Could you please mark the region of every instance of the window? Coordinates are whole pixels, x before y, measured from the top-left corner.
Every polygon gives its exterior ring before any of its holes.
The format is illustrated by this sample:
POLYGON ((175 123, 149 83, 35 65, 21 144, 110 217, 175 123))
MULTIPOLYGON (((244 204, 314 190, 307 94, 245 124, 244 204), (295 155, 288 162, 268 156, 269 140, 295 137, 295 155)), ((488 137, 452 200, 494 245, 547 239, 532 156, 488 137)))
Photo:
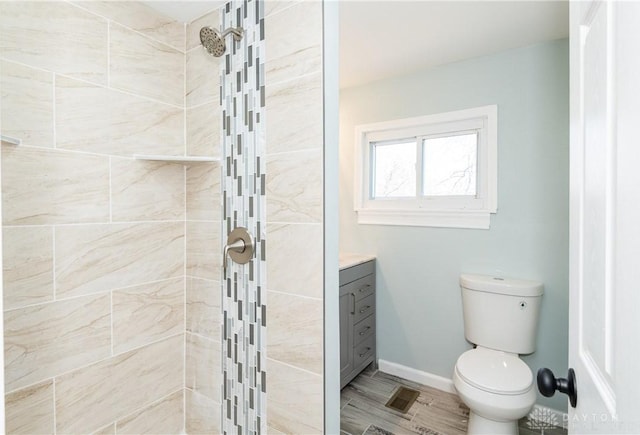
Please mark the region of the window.
POLYGON ((376 224, 476 228, 489 228, 491 213, 497 212, 497 105, 466 110, 360 126, 356 128, 355 189, 355 209, 358 214, 358 222, 362 224, 376 224))

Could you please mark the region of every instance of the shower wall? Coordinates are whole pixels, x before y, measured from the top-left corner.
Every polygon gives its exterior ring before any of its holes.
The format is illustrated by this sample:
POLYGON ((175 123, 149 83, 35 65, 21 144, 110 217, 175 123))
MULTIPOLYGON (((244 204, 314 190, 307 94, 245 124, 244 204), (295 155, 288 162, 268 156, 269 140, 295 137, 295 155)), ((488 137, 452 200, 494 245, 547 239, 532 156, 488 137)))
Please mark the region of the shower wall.
MULTIPOLYGON (((186 311, 186 432, 195 434, 202 433, 220 433, 221 349, 221 295, 220 290, 221 228, 220 165, 216 164, 192 165, 187 168, 186 177, 187 202, 186 207, 187 230, 186 311)), ((187 151, 189 155, 206 156, 221 156, 220 137, 221 116, 220 105, 220 63, 224 58, 211 57, 201 47, 199 37, 199 30, 205 26, 220 27, 220 11, 215 10, 186 25, 186 127, 187 151)))
POLYGON ((283 2, 267 0, 265 9, 266 49, 266 70, 267 211, 266 235, 267 247, 267 422, 272 432, 312 434, 323 432, 323 199, 323 144, 322 1, 283 2))
MULTIPOLYGON (((323 253, 322 164, 323 152, 322 37, 322 5, 321 1, 303 2, 266 1, 264 7, 265 48, 266 148, 266 194, 267 198, 266 231, 267 284, 266 305, 267 355, 266 368, 267 424, 269 433, 321 433, 323 429, 323 253)), ((186 428, 188 433, 218 432, 220 425, 220 320, 219 263, 218 268, 209 276, 199 276, 197 282, 213 286, 206 290, 189 290, 193 274, 187 272, 187 340, 186 428)), ((219 71, 224 58, 209 57, 199 47, 198 32, 203 25, 219 26, 221 12, 215 11, 187 24, 187 146, 189 154, 220 155, 219 71)), ((200 166, 187 169, 187 240, 192 227, 194 236, 205 234, 210 227, 202 221, 218 224, 220 208, 207 210, 206 203, 220 205, 219 166, 200 166), (189 199, 191 195, 202 198, 193 202, 194 218, 190 217, 189 199)), ((210 243, 220 243, 215 232, 210 243)))
POLYGON ((226 29, 239 27, 243 29, 243 40, 233 43, 227 51, 221 71, 223 174, 223 205, 224 217, 222 235, 230 234, 235 228, 244 228, 253 236, 254 256, 245 264, 229 262, 224 273, 222 305, 223 322, 222 347, 222 433, 267 433, 266 406, 266 308, 268 303, 266 295, 266 251, 265 212, 266 208, 265 161, 266 140, 265 135, 266 112, 265 108, 264 41, 264 2, 234 1, 226 4, 223 10, 221 28, 226 29))
MULTIPOLYGON (((220 164, 214 163, 184 165, 132 160, 132 154, 220 156, 220 59, 205 55, 198 42, 201 26, 220 26, 220 11, 214 11, 184 26, 137 2, 0 2, 0 128, 3 134, 23 138, 23 146, 2 145, 5 363, 7 432, 18 433, 220 433, 221 389, 221 205, 220 164)), ((267 324, 266 394, 269 433, 320 433, 323 429, 323 187, 322 2, 267 1, 264 7, 265 49, 267 240, 267 324)))
POLYGON ((183 165, 132 160, 132 154, 183 154, 185 150, 185 26, 164 17, 137 2, 0 2, 1 133, 23 139, 23 146, 2 145, 5 367, 7 432, 14 433, 180 433, 184 427, 185 274, 190 277, 188 291, 193 295, 209 283, 192 277, 215 278, 202 251, 204 241, 190 238, 191 220, 207 214, 200 191, 203 180, 193 171, 187 177, 189 196, 185 192, 185 170, 183 165))

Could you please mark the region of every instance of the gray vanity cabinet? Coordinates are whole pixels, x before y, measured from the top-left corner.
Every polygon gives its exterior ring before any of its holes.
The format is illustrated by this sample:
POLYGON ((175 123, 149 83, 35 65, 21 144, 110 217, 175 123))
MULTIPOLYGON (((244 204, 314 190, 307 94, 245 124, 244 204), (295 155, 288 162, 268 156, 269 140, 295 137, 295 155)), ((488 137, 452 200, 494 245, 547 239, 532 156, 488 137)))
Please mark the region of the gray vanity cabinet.
POLYGON ((376 341, 375 332, 375 261, 368 261, 357 265, 340 270, 340 296, 339 300, 340 324, 340 353, 341 389, 345 386, 375 359, 376 355, 375 345, 376 341))

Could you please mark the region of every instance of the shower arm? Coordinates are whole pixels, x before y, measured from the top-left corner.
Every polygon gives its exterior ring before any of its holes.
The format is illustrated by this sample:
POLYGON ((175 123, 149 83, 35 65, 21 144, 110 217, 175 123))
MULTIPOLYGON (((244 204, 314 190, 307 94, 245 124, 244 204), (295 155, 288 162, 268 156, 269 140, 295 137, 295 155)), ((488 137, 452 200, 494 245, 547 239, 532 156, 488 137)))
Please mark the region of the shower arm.
POLYGON ((233 34, 233 37, 235 41, 239 41, 242 39, 243 35, 244 32, 242 27, 238 27, 234 28, 230 28, 225 30, 220 34, 223 38, 230 34, 233 34))

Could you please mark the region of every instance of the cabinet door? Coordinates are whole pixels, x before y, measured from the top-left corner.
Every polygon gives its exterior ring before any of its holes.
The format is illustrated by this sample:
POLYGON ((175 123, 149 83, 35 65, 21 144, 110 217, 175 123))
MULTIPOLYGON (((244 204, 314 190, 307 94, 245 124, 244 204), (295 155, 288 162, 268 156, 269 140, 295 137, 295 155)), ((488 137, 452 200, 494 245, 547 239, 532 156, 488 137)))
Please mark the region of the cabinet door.
POLYGON ((345 291, 341 287, 340 292, 339 305, 340 337, 340 362, 341 384, 341 389, 345 384, 345 377, 350 374, 353 368, 353 317, 354 299, 355 295, 350 291, 345 291))

